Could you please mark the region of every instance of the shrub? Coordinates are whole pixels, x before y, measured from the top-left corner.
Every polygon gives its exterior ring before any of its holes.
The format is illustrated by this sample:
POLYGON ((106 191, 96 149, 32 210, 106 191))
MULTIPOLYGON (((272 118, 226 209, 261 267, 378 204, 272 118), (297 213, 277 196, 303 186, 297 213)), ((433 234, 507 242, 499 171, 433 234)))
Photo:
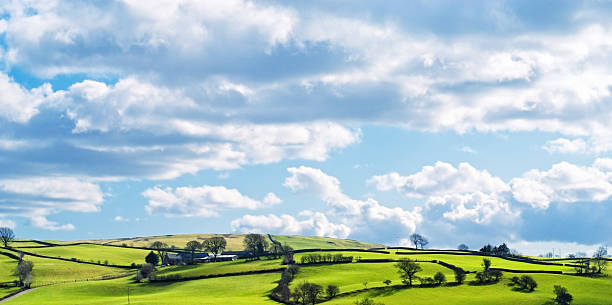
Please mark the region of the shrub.
POLYGON ((458 269, 454 269, 455 279, 458 284, 462 284, 466 277, 466 274, 464 270, 460 268, 456 268, 458 269))
POLYGON ((333 298, 339 293, 339 289, 338 286, 334 285, 328 285, 326 288, 326 292, 327 296, 329 299, 333 298))
POLYGON ((537 282, 530 276, 526 275, 522 275, 520 278, 516 276, 512 277, 511 280, 511 285, 516 285, 519 290, 526 290, 530 292, 532 292, 537 286, 537 282))
POLYGON ((573 296, 572 295, 568 293, 567 288, 563 287, 559 285, 555 285, 553 291, 554 292, 556 296, 554 300, 557 304, 562 305, 566 305, 570 304, 573 300, 573 296))
POLYGON ((438 271, 434 276, 433 278, 437 285, 442 285, 445 281, 446 283, 446 278, 444 274, 442 272, 438 271))
POLYGON ((388 279, 382 282, 387 286, 389 286, 392 282, 392 281, 388 279))
POLYGON ((384 305, 384 303, 376 302, 375 301, 371 299, 366 297, 367 298, 365 298, 361 300, 356 300, 354 304, 357 305, 384 305))

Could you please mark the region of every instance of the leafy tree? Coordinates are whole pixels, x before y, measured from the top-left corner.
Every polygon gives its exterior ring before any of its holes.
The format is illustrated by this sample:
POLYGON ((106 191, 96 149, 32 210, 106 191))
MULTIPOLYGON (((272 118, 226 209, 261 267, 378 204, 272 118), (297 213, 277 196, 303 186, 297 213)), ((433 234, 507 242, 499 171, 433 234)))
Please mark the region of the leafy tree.
POLYGON ((12 229, 7 227, 0 227, 0 239, 5 247, 8 247, 8 244, 13 241, 15 237, 14 233, 12 229))
POLYGON ((594 258, 593 263, 597 273, 601 273, 606 270, 608 261, 604 258, 608 255, 606 247, 600 246, 595 252, 593 256, 594 258))
POLYGON ((259 234, 255 234, 251 233, 246 235, 243 243, 246 251, 247 251, 258 258, 263 255, 268 247, 268 243, 266 239, 263 235, 259 234))
POLYGON ((202 244, 195 240, 193 240, 188 242, 187 241, 185 249, 191 252, 191 263, 195 262, 194 261, 195 250, 201 250, 202 248, 202 244))
POLYGON ((454 271, 455 279, 458 284, 462 284, 466 277, 466 273, 463 269, 459 268, 455 268, 454 271))
POLYGON ((226 240, 222 237, 214 237, 204 240, 201 246, 206 250, 204 251, 210 252, 214 254, 214 261, 216 261, 216 256, 220 253, 222 253, 225 248, 226 248, 227 244, 226 240))
POLYGON ((398 272, 400 275, 400 277, 405 284, 412 286, 413 279, 415 278, 416 273, 422 271, 422 267, 419 264, 408 259, 399 261, 394 265, 398 268, 398 272))
POLYGON ((438 271, 434 276, 433 278, 437 285, 442 285, 445 281, 446 283, 446 278, 444 274, 442 272, 438 271))
POLYGON ((295 289, 294 295, 294 299, 297 303, 306 304, 310 304, 314 305, 316 302, 318 297, 323 291, 322 286, 313 283, 305 282, 301 282, 295 289))
POLYGON ((505 243, 502 244, 493 248, 492 251, 494 255, 503 256, 507 256, 510 254, 510 250, 505 243))
POLYGON ((150 251, 148 255, 145 258, 145 262, 153 265, 154 266, 158 264, 159 262, 159 258, 157 254, 154 253, 156 252, 150 251))
POLYGON ((32 282, 32 272, 34 264, 32 262, 21 259, 18 264, 14 272, 14 275, 18 277, 19 281, 19 285, 23 287, 29 288, 32 282))
POLYGON ((391 280, 387 279, 388 280, 384 280, 383 282, 387 287, 393 282, 391 280))
POLYGON ((483 262, 482 264, 484 271, 488 271, 491 265, 491 260, 486 258, 483 258, 483 262))
POLYGON ((283 248, 281 244, 279 243, 272 243, 272 245, 270 247, 270 253, 272 254, 273 258, 279 258, 283 253, 283 248))
POLYGON ((413 233, 410 237, 411 242, 415 245, 415 248, 419 249, 419 245, 420 246, 422 250, 429 242, 425 237, 419 234, 415 233, 413 233))
POLYGON ((461 243, 463 244, 461 244, 456 248, 459 250, 464 251, 469 250, 469 247, 465 244, 461 243))
POLYGON ((522 290, 526 290, 530 292, 535 291, 533 290, 537 287, 537 283, 531 276, 525 275, 523 275, 520 277, 515 276, 510 279, 511 281, 511 285, 516 285, 518 289, 522 290))
POLYGON ((160 241, 154 241, 150 246, 150 248, 154 249, 157 253, 161 261, 163 262, 167 254, 166 248, 167 249, 168 249, 168 245, 167 244, 160 241))
POLYGON ((328 285, 326 289, 326 292, 328 299, 334 298, 339 292, 339 290, 338 286, 334 285, 328 285))
POLYGON ((491 245, 490 244, 486 244, 488 245, 483 246, 479 251, 483 253, 489 254, 492 253, 493 249, 491 245))
POLYGON ((555 294, 555 302, 560 305, 569 305, 573 300, 573 296, 568 292, 567 288, 563 287, 559 285, 555 285, 553 291, 555 294))

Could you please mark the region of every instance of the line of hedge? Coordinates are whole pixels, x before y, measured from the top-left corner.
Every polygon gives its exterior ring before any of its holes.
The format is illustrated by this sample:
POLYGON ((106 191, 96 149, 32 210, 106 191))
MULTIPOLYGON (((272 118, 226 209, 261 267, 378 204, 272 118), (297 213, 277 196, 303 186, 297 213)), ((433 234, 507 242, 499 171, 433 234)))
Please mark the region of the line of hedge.
POLYGON ((271 273, 282 272, 287 268, 283 267, 280 268, 246 271, 221 274, 213 274, 205 275, 190 277, 183 277, 178 274, 165 276, 156 276, 149 280, 152 282, 176 282, 196 280, 214 278, 225 277, 246 275, 259 274, 271 273))
POLYGON ((511 261, 521 262, 533 264, 544 265, 564 266, 564 264, 558 263, 554 263, 544 262, 537 260, 521 258, 504 256, 497 256, 479 252, 469 253, 456 252, 438 251, 421 251, 405 252, 397 251, 396 254, 399 255, 412 255, 435 254, 456 255, 465 256, 463 255, 475 256, 480 256, 495 257, 511 261))
POLYGON ((312 248, 314 249, 304 249, 294 250, 294 253, 298 253, 317 252, 356 252, 375 253, 386 254, 390 254, 390 252, 388 251, 379 250, 359 249, 343 248, 345 249, 316 249, 312 248))
POLYGON ((491 267, 490 270, 495 270, 512 273, 527 273, 546 274, 563 274, 563 272, 561 271, 555 271, 535 270, 518 270, 502 268, 495 268, 491 267))

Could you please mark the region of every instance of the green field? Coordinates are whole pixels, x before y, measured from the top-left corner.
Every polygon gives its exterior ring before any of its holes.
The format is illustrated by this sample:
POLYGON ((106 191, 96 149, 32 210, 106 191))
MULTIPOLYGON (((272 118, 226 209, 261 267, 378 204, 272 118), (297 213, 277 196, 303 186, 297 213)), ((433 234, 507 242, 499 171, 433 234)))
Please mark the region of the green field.
POLYGON ((113 247, 98 245, 87 245, 64 246, 37 248, 27 248, 22 250, 46 256, 66 258, 69 259, 75 258, 82 261, 93 262, 99 262, 103 263, 107 260, 110 265, 129 265, 132 263, 141 264, 145 263, 144 258, 150 252, 146 250, 127 248, 113 247))
POLYGON ((382 245, 356 241, 352 240, 323 237, 290 236, 272 235, 273 239, 283 244, 287 244, 296 249, 327 249, 350 248, 366 249, 380 247, 385 247, 382 245))
MULTIPOLYGON (((295 259, 299 263, 302 256, 312 254, 353 256, 353 263, 339 264, 302 265, 290 287, 294 287, 305 281, 325 286, 331 284, 338 286, 341 294, 333 300, 320 299, 326 304, 353 304, 357 298, 369 297, 385 304, 544 304, 553 298, 552 288, 556 283, 567 287, 576 300, 573 304, 612 304, 612 279, 610 270, 603 276, 590 278, 571 275, 576 271, 570 267, 544 265, 512 261, 496 257, 486 257, 492 261, 492 267, 526 271, 562 271, 566 274, 532 274, 538 283, 537 289, 530 293, 515 291, 508 285, 509 278, 520 273, 505 273, 501 283, 474 286, 474 274, 469 274, 464 285, 454 285, 454 271, 439 264, 426 261, 443 261, 470 271, 482 270, 482 256, 476 255, 427 254, 402 255, 395 252, 415 252, 408 250, 388 250, 391 254, 350 251, 324 251, 295 254, 295 259), (417 276, 430 277, 439 271, 446 275, 448 283, 439 287, 416 287, 408 288, 402 284, 394 262, 358 262, 359 259, 409 259, 418 260, 423 269, 417 276), (383 280, 392 280, 391 287, 386 287, 383 280)), ((127 304, 128 287, 130 292, 130 304, 279 304, 267 297, 280 279, 280 272, 244 275, 227 275, 241 272, 266 271, 283 267, 280 259, 240 260, 236 261, 160 267, 156 271, 157 278, 178 276, 184 281, 166 282, 135 281, 135 271, 117 268, 26 255, 24 259, 34 262, 33 287, 38 287, 6 303, 15 304, 127 304), (104 276, 112 276, 127 275, 118 279, 98 280, 104 276), (210 275, 214 278, 202 279, 196 278, 210 275)), ((149 250, 104 246, 110 239, 95 245, 74 245, 23 249, 27 251, 54 257, 73 258, 84 261, 107 261, 111 264, 128 265, 133 262, 141 264, 149 250)), ((289 244, 296 249, 313 248, 370 248, 378 245, 336 239, 293 236, 272 236, 276 241, 289 244)), ((194 239, 212 237, 209 233, 129 239, 142 247, 156 240, 176 245, 194 239)), ((0 255, 0 283, 11 283, 17 278, 12 273, 17 263, 14 259, 0 255)), ((242 250, 242 235, 232 235, 233 250, 242 250)), ((18 290, 14 287, 0 289, 0 298, 18 290)), ((31 242, 13 243, 13 247, 38 244, 31 242)), ((2 251, 17 254, 16 250, 3 249, 2 251)), ((120 244, 126 239, 117 239, 112 242, 120 244)), ((56 242, 60 244, 68 244, 72 242, 56 242)), ((417 286, 421 281, 415 280, 417 286)))

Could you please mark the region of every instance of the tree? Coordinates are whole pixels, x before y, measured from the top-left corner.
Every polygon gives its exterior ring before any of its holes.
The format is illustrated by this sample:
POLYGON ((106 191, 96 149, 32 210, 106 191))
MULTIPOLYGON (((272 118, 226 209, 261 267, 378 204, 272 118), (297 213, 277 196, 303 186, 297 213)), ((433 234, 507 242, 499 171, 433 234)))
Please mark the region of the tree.
POLYGON ((167 244, 160 241, 154 241, 150 246, 150 248, 154 249, 157 253, 161 261, 164 262, 167 253, 166 249, 168 249, 168 245, 167 244))
POLYGON ((12 229, 7 227, 0 227, 0 239, 3 243, 4 247, 8 247, 8 244, 13 241, 15 237, 14 233, 12 229))
POLYGON ((19 281, 19 285, 23 287, 29 288, 31 284, 32 280, 32 272, 34 264, 32 262, 21 259, 18 264, 14 272, 14 275, 18 277, 19 281))
POLYGON ((328 299, 332 299, 333 298, 339 293, 339 289, 338 286, 334 285, 328 285, 326 289, 326 292, 328 299))
POLYGON ((492 249, 493 254, 499 256, 507 256, 510 254, 510 250, 505 243, 500 244, 502 245, 497 246, 492 249))
POLYGON ((263 255, 268 247, 268 243, 266 239, 263 235, 259 234, 255 234, 251 233, 246 235, 243 243, 246 251, 247 251, 258 258, 263 255))
POLYGON ((530 276, 526 275, 522 275, 521 277, 514 276, 510 279, 511 283, 511 285, 513 285, 517 286, 517 289, 522 290, 526 290, 530 292, 534 291, 534 290, 537 286, 537 282, 530 276))
POLYGON ((433 278, 437 285, 442 285, 445 281, 446 283, 446 278, 444 274, 442 272, 438 271, 434 276, 433 278))
POLYGON ((279 258, 283 253, 283 248, 281 244, 279 243, 272 243, 272 245, 270 247, 270 253, 272 254, 273 258, 279 258))
POLYGON ((150 251, 148 255, 145 258, 145 262, 153 265, 154 266, 158 264, 159 262, 159 258, 157 254, 154 253, 156 252, 150 251))
POLYGON ((294 294, 294 299, 296 303, 307 304, 315 304, 319 295, 323 292, 322 286, 313 283, 305 282, 301 282, 295 289, 294 294))
POLYGON ((392 283, 392 281, 388 279, 382 282, 384 283, 387 287, 392 283))
POLYGON ((417 263, 407 259, 401 260, 394 265, 398 268, 398 272, 400 275, 400 277, 405 284, 412 286, 413 279, 415 278, 415 274, 422 271, 422 267, 417 263))
POLYGON ((466 277, 466 273, 463 269, 459 268, 455 268, 457 269, 454 269, 455 279, 458 284, 462 284, 466 277))
POLYGON ((486 258, 483 258, 483 262, 482 265, 485 272, 488 271, 491 265, 491 260, 486 258))
POLYGON ((415 245, 415 248, 419 249, 419 245, 422 249, 429 243, 427 239, 423 236, 419 234, 415 233, 413 233, 410 237, 411 242, 415 245))
POLYGON ((149 278, 153 273, 155 269, 153 265, 149 263, 142 265, 140 272, 139 270, 139 274, 140 278, 149 278))
POLYGON ((595 252, 593 256, 594 258, 593 263, 597 273, 602 273, 607 267, 607 260, 604 258, 608 255, 606 247, 600 246, 595 252))
POLYGON ((461 243, 463 244, 460 244, 457 248, 458 250, 465 251, 469 250, 469 247, 465 244, 461 243))
POLYGON ((493 248, 492 247, 490 244, 486 244, 488 245, 483 246, 479 251, 483 253, 489 254, 492 253, 493 248))
POLYGON ((202 244, 195 240, 193 240, 188 242, 187 241, 185 249, 191 252, 191 263, 195 262, 194 261, 194 255, 196 250, 201 250, 202 248, 202 244))
POLYGON ((222 253, 225 248, 226 248, 227 244, 226 240, 222 237, 212 237, 203 241, 202 246, 205 250, 205 251, 210 252, 214 254, 214 261, 216 261, 216 256, 221 253, 222 253))
POLYGON ((563 287, 559 285, 555 285, 553 291, 554 292, 556 296, 554 300, 557 304, 562 305, 566 305, 570 304, 573 300, 573 296, 568 292, 567 288, 563 287))

